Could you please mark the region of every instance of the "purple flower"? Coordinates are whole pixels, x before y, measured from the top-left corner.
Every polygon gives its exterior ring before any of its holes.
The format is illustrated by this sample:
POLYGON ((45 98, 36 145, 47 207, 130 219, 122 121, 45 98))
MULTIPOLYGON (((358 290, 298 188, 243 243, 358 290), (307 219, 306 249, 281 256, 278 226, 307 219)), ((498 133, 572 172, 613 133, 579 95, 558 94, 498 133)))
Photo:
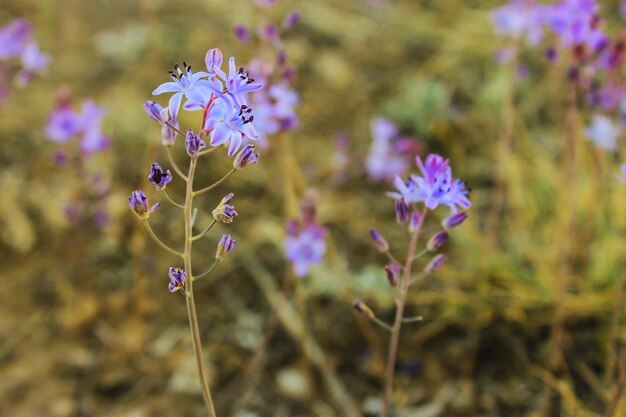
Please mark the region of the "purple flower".
POLYGON ((322 226, 314 222, 310 222, 303 227, 299 227, 293 222, 287 227, 288 233, 284 243, 286 254, 286 258, 292 263, 296 276, 303 277, 307 275, 311 266, 321 262, 326 251, 326 244, 325 240, 326 232, 322 226))
POLYGON ((406 182, 397 176, 394 183, 399 192, 389 193, 389 197, 396 198, 404 197, 407 203, 424 202, 425 206, 430 209, 434 209, 439 205, 446 205, 450 207, 452 213, 456 213, 459 207, 466 209, 470 207, 471 203, 467 197, 469 191, 461 180, 453 178, 448 160, 444 160, 440 155, 430 154, 426 159, 425 163, 417 156, 416 161, 422 174, 421 176, 412 174, 406 182))
POLYGON ((387 119, 378 116, 371 124, 372 141, 365 165, 368 175, 373 181, 390 180, 397 176, 405 173, 408 167, 407 157, 404 150, 396 148, 394 141, 398 140, 398 129, 396 125, 387 119))
POLYGON ((375 245, 379 252, 384 253, 389 251, 389 244, 384 238, 377 230, 373 229, 370 230, 370 235, 375 245))
POLYGON ((201 150, 206 147, 206 143, 199 136, 195 135, 192 129, 188 129, 186 136, 186 140, 185 144, 187 153, 191 156, 195 155, 201 150))
POLYGON ((401 268, 397 263, 393 262, 385 266, 385 268, 387 279, 390 285, 394 288, 396 288, 398 284, 399 276, 401 268))
POLYGON ((83 154, 90 155, 104 150, 108 148, 110 144, 110 139, 101 133, 101 121, 105 113, 103 108, 97 105, 91 100, 85 100, 82 105, 82 112, 80 116, 81 120, 81 128, 83 135, 80 144, 83 154))
POLYGON ((223 54, 219 48, 214 48, 206 52, 205 58, 205 62, 208 72, 211 76, 215 76, 214 67, 221 68, 223 60, 223 54))
POLYGON ((410 217, 409 222, 409 232, 412 233, 416 232, 419 227, 421 226, 422 218, 423 217, 421 212, 416 210, 413 210, 410 217))
POLYGON ((236 169, 242 169, 250 164, 255 164, 258 162, 259 154, 257 151, 256 153, 254 145, 248 144, 238 153, 233 162, 233 167, 236 169))
POLYGON ((233 29, 233 31, 236 37, 242 42, 248 42, 250 39, 250 35, 248 30, 246 26, 242 25, 236 25, 233 29))
POLYGON ((32 30, 28 22, 24 19, 16 19, 0 29, 0 60, 8 58, 18 57, 22 54, 25 47, 32 34, 32 30))
POLYGON ((619 182, 626 184, 626 163, 622 163, 620 168, 621 174, 622 175, 618 176, 616 174, 616 180, 619 182))
POLYGON ((229 204, 233 197, 234 197, 234 193, 230 193, 223 198, 218 206, 214 209, 212 213, 213 217, 216 221, 220 221, 224 223, 232 223, 234 219, 238 214, 235 210, 234 206, 229 204))
POLYGON ((431 252, 435 251, 444 244, 447 240, 449 236, 448 232, 444 230, 442 230, 437 233, 431 237, 427 243, 427 250, 431 252))
MULTIPOLYGON (((261 89, 263 84, 259 83, 256 83, 254 79, 250 77, 249 72, 245 71, 243 67, 236 69, 235 60, 234 56, 229 58, 229 72, 228 77, 218 66, 214 65, 213 70, 220 78, 224 80, 226 92, 233 100, 236 105, 239 106, 246 103, 245 99, 243 95, 247 93, 261 89)), ((220 91, 215 91, 214 87, 214 91, 219 94, 223 92, 220 91)))
POLYGON ((162 167, 157 163, 153 163, 151 167, 149 176, 148 177, 148 181, 152 184, 159 190, 163 190, 167 187, 165 186, 172 181, 172 176, 170 170, 164 171, 162 167))
POLYGON ((153 101, 146 101, 144 104, 144 109, 149 117, 154 120, 161 124, 167 122, 169 118, 168 115, 168 109, 163 107, 159 104, 153 101))
POLYGON ((291 11, 285 18, 282 23, 282 27, 285 29, 289 29, 296 25, 300 18, 300 15, 298 11, 291 11))
POLYGON ((186 280, 187 276, 186 272, 182 268, 176 267, 170 267, 168 273, 169 278, 170 282, 168 286, 169 291, 173 293, 183 288, 184 288, 184 284, 186 280))
POLYGON ((443 264, 446 259, 445 255, 439 254, 432 258, 432 259, 426 266, 423 271, 427 274, 429 274, 433 272, 437 269, 443 264))
POLYGON ((64 107, 60 107, 53 111, 50 115, 46 132, 49 139, 55 142, 65 142, 71 139, 81 131, 82 127, 82 121, 80 116, 75 111, 65 105, 64 107))
POLYGON ((599 7, 594 0, 563 0, 555 4, 546 7, 545 12, 546 20, 549 25, 558 38, 562 47, 567 47, 586 46, 590 52, 596 52, 606 47, 608 40, 607 36, 600 30, 599 25, 600 21, 598 17, 599 7))
POLYGON ((222 235, 222 236, 218 244, 217 250, 216 252, 215 259, 220 261, 224 259, 224 257, 234 250, 236 243, 235 239, 232 239, 230 235, 222 235))
POLYGON ((196 109, 207 104, 210 98, 212 86, 211 82, 203 79, 211 74, 204 72, 193 73, 190 66, 183 62, 184 72, 177 63, 175 66, 176 73, 168 71, 173 81, 164 83, 157 87, 151 94, 158 95, 165 93, 176 93, 169 99, 169 111, 172 118, 177 118, 178 112, 184 95, 190 104, 185 109, 196 109))
POLYGON ((508 4, 496 9, 492 14, 492 19, 498 35, 503 36, 510 37, 517 40, 524 38, 529 45, 536 45, 542 40, 544 31, 543 29, 545 10, 546 6, 541 5, 537 5, 535 0, 511 0, 508 4))
POLYGON ((21 57, 23 69, 24 70, 30 73, 34 73, 39 72, 45 69, 49 65, 50 59, 49 55, 41 52, 37 43, 35 42, 29 42, 25 47, 22 53, 21 57))
POLYGON ((211 138, 210 142, 211 146, 219 146, 229 142, 228 151, 228 156, 232 157, 240 147, 244 136, 253 140, 257 139, 258 135, 252 123, 254 118, 251 108, 244 104, 239 107, 233 107, 227 99, 218 99, 211 108, 206 119, 204 130, 211 131, 211 138))
POLYGON ((442 222, 442 226, 446 229, 450 229, 457 226, 461 224, 466 220, 468 216, 466 212, 460 212, 453 214, 448 217, 442 222))
POLYGON ((589 140, 593 142, 597 147, 606 151, 615 151, 617 147, 616 139, 620 132, 619 128, 607 116, 601 115, 594 115, 591 123, 585 130, 585 134, 589 140))
POLYGON ((400 223, 405 223, 409 218, 409 207, 405 199, 404 198, 400 198, 395 201, 395 206, 396 218, 399 224, 400 223))
POLYGON ((146 196, 143 190, 137 190, 132 192, 130 197, 128 199, 130 209, 142 220, 147 220, 149 216, 160 204, 158 203, 154 204, 152 207, 148 208, 148 201, 146 196))

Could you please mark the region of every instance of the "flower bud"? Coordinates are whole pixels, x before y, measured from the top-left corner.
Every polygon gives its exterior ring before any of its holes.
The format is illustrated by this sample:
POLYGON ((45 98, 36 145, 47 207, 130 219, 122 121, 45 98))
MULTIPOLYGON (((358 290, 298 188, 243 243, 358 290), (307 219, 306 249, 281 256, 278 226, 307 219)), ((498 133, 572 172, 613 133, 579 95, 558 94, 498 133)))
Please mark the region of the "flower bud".
POLYGON ((377 248, 381 253, 385 253, 389 251, 389 245, 387 242, 379 232, 374 229, 373 228, 370 232, 371 237, 374 243, 377 248))
POLYGON ((411 214, 410 218, 409 219, 409 232, 411 233, 415 233, 420 226, 422 219, 422 215, 420 211, 414 210, 411 214))
POLYGON ((130 197, 128 199, 130 209, 142 220, 148 219, 150 214, 159 206, 159 203, 154 204, 152 207, 148 208, 148 201, 146 196, 143 190, 137 190, 132 192, 130 197))
POLYGON ((433 272, 437 269, 442 265, 446 258, 443 254, 439 254, 432 258, 432 259, 426 266, 424 269, 424 273, 429 274, 433 272))
POLYGON ((236 25, 233 30, 234 33, 237 38, 242 42, 248 42, 250 39, 250 35, 248 30, 246 26, 242 25, 236 25))
POLYGON ((250 164, 255 164, 258 162, 259 154, 258 152, 254 152, 255 148, 254 145, 248 144, 238 153, 233 162, 233 167, 236 169, 241 169, 250 164))
POLYGON ((448 232, 444 230, 442 230, 437 233, 431 237, 431 238, 427 243, 427 247, 428 251, 432 252, 436 250, 444 244, 448 238, 448 232))
POLYGON ((238 215, 233 205, 228 204, 232 199, 235 193, 230 193, 223 198, 218 206, 213 210, 212 214, 214 219, 221 222, 226 223, 232 223, 235 217, 238 215))
POLYGON ((220 261, 227 255, 235 248, 236 242, 230 235, 222 235, 217 248, 216 252, 215 259, 220 261))
POLYGON ((461 224, 466 220, 468 216, 466 212, 459 212, 454 214, 453 214, 443 220, 442 225, 445 229, 450 229, 457 226, 461 224))
POLYGON ((182 268, 176 267, 170 267, 169 270, 168 275, 170 279, 170 284, 169 282, 168 288, 170 292, 174 292, 184 287, 184 284, 186 280, 187 276, 186 272, 182 268))
POLYGON ((188 129, 186 136, 186 140, 185 144, 188 155, 193 156, 197 154, 200 150, 206 147, 206 143, 199 136, 195 135, 192 129, 188 129))
POLYGON ((207 53, 205 57, 205 61, 207 69, 208 69, 209 73, 214 74, 214 70, 213 67, 221 68, 223 57, 221 50, 218 48, 213 48, 215 49, 210 49, 207 53))
POLYGON ((282 27, 285 29, 289 29, 296 25, 300 18, 300 15, 298 11, 291 11, 285 18, 282 23, 282 27))
POLYGON ((162 144, 165 146, 172 146, 175 142, 176 136, 177 138, 178 133, 177 129, 179 128, 179 124, 178 120, 173 118, 169 118, 166 125, 165 122, 162 126, 161 133, 162 144), (175 127, 176 129, 172 128, 175 127))
POLYGON ((400 271, 400 267, 397 263, 393 262, 385 266, 386 276, 387 274, 387 279, 390 285, 394 288, 396 288, 398 284, 398 280, 400 271))
POLYGON ((360 300, 356 300, 353 304, 354 309, 361 315, 369 319, 373 319, 375 316, 373 312, 365 303, 360 300))
POLYGON ((153 163, 151 167, 150 173, 148 179, 149 182, 154 185, 159 190, 164 190, 167 184, 172 181, 172 176, 170 170, 164 171, 163 168, 157 163, 153 163))
POLYGON ((401 197, 395 201, 395 210, 397 222, 401 224, 407 222, 409 219, 409 207, 405 199, 401 197))
POLYGON ((159 104, 153 101, 146 101, 144 104, 144 109, 149 117, 154 120, 162 124, 168 120, 168 109, 163 107, 159 104))

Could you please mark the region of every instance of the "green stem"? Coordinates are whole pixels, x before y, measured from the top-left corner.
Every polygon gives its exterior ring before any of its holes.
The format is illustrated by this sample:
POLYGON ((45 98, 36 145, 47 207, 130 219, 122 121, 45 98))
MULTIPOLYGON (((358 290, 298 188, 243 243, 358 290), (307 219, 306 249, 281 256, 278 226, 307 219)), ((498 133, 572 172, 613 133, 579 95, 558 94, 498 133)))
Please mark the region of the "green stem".
POLYGON ((193 279, 194 281, 203 277, 207 275, 213 271, 216 267, 220 261, 216 259, 210 268, 206 271, 200 274, 193 277, 193 279))
POLYGON ((181 171, 176 162, 172 154, 170 146, 166 146, 166 149, 169 160, 174 170, 184 181, 188 181, 188 177, 181 171))
POLYGON ((184 256, 183 253, 177 251, 171 248, 163 242, 160 240, 151 227, 148 221, 149 220, 144 220, 143 222, 149 234, 153 239, 160 247, 173 254, 177 256, 182 257, 184 256))
POLYGON ((232 170, 219 180, 213 184, 207 187, 200 190, 196 191, 193 192, 193 196, 196 196, 207 192, 211 190, 219 185, 231 176, 236 170, 234 167, 232 170))
POLYGON ((417 317, 403 318, 402 321, 404 323, 412 323, 416 322, 423 321, 423 317, 421 316, 415 316, 417 317))
POLYGON ((171 198, 170 197, 165 190, 166 189, 162 189, 161 191, 166 199, 167 200, 172 204, 177 207, 182 208, 184 208, 184 205, 177 203, 171 198))
POLYGON ((205 236, 212 228, 216 223, 216 220, 213 220, 202 232, 197 235, 192 237, 191 240, 194 241, 199 239, 205 236))
POLYGON ((383 321, 374 316, 374 317, 371 318, 372 321, 381 327, 391 332, 392 331, 392 327, 383 321))
POLYGON ((186 302, 193 347, 197 365, 202 392, 209 417, 216 417, 210 390, 207 382, 204 361, 202 355, 202 348, 193 291, 193 278, 191 258, 192 242, 192 218, 193 196, 193 180, 196 167, 197 156, 193 156, 191 159, 186 190, 186 196, 184 209, 185 229, 185 240, 184 263, 185 270, 189 278, 186 280, 185 287, 187 295, 186 302))

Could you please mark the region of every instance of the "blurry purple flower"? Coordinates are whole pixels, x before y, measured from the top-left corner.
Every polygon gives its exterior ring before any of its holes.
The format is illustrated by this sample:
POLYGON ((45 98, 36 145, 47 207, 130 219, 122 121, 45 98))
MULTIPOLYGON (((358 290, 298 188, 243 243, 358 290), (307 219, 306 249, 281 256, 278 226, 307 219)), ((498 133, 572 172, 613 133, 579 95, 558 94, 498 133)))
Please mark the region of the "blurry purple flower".
POLYGON ((261 33, 261 37, 271 41, 273 41, 277 39, 278 31, 278 29, 275 24, 270 24, 266 26, 265 26, 262 32, 261 33))
POLYGON ((302 228, 293 227, 288 227, 289 234, 286 238, 284 242, 286 257, 293 265, 295 274, 299 277, 303 277, 307 275, 311 266, 321 262, 326 251, 326 241, 325 243, 326 230, 320 225, 313 221, 302 228))
POLYGON ((543 26, 544 22, 543 18, 545 11, 545 6, 539 5, 533 0, 511 0, 509 3, 495 10, 492 14, 492 19, 496 28, 496 32, 499 36, 508 37, 518 40, 524 39, 531 46, 539 43, 543 37, 543 26))
POLYGON ((151 94, 158 95, 165 93, 176 93, 169 99, 169 110, 171 118, 177 118, 178 113, 183 96, 187 98, 189 105, 185 109, 195 109, 207 104, 209 100, 213 86, 211 82, 202 78, 209 76, 207 72, 199 72, 195 74, 192 72, 191 67, 183 63, 184 67, 184 72, 177 63, 175 66, 176 73, 168 71, 173 81, 164 83, 157 87, 151 94))
POLYGON ((255 152, 255 145, 247 144, 238 154, 235 158, 233 162, 233 167, 236 169, 241 169, 245 167, 250 164, 255 164, 258 162, 259 154, 258 152, 255 152))
POLYGON ((433 272, 437 269, 443 264, 446 259, 445 255, 439 254, 432 258, 432 259, 426 266, 423 271, 427 274, 429 274, 433 272))
POLYGON ((90 156, 96 153, 101 152, 109 148, 111 142, 110 138, 102 134, 100 130, 95 128, 91 128, 84 133, 80 141, 80 149, 84 156, 90 156))
POLYGON ((22 64, 24 70, 33 73, 43 71, 49 65, 50 59, 49 55, 41 52, 37 43, 35 42, 29 42, 25 47, 23 51, 21 56, 22 64))
MULTIPOLYGON (((243 67, 236 69, 235 60, 234 56, 229 58, 229 71, 228 75, 218 67, 214 65, 213 69, 217 74, 221 78, 225 81, 226 92, 233 100, 236 106, 238 107, 246 104, 245 95, 246 93, 258 90, 262 88, 262 84, 255 81, 243 67)), ((213 87, 213 90, 218 94, 222 93, 213 87)))
POLYGON ((296 25, 300 18, 300 13, 297 11, 291 11, 285 18, 282 23, 282 27, 286 29, 289 29, 296 25))
POLYGON ((236 37, 242 42, 248 42, 250 39, 250 35, 248 30, 246 26, 242 25, 236 25, 233 29, 233 31, 236 37))
POLYGON ((1 28, 0 29, 0 60, 2 59, 18 57, 22 54, 26 44, 30 38, 32 33, 32 30, 28 22, 24 19, 19 18, 12 21, 7 25, 1 28))
POLYGON ((379 252, 384 253, 389 251, 389 244, 384 238, 377 230, 371 228, 370 233, 371 238, 379 252))
POLYGON ((234 219, 238 214, 235 210, 234 206, 229 204, 233 197, 234 197, 234 193, 230 193, 223 198, 218 206, 214 209, 212 213, 213 217, 216 221, 220 221, 224 223, 232 223, 234 219))
POLYGON ((442 225, 445 229, 450 229, 457 226, 461 224, 466 220, 468 216, 466 212, 459 212, 454 214, 453 214, 443 220, 442 225))
POLYGON ((394 183, 399 192, 388 193, 390 197, 395 198, 404 197, 407 203, 424 202, 425 206, 430 209, 434 209, 439 205, 446 205, 450 207, 452 213, 456 213, 459 207, 466 209, 470 207, 471 203, 467 197, 469 191, 461 180, 453 178, 448 160, 444 160, 441 156, 434 154, 430 154, 426 159, 425 164, 418 156, 416 160, 422 174, 422 176, 412 174, 406 182, 397 176, 394 183))
POLYGON ((255 3, 262 6, 271 6, 275 5, 276 1, 277 0, 255 0, 255 3))
POLYGON ((626 184, 626 163, 622 163, 620 167, 621 175, 619 176, 616 175, 616 180, 619 182, 626 184))
POLYGON ((501 63, 505 63, 509 62, 516 56, 517 52, 517 48, 513 46, 507 46, 507 47, 496 50, 494 54, 494 58, 496 62, 501 63))
POLYGON ((449 236, 448 232, 444 230, 437 232, 436 234, 431 237, 427 243, 427 249, 432 252, 436 250, 444 244, 447 240, 449 236))
POLYGON ((85 100, 82 105, 82 112, 80 116, 81 124, 81 131, 84 133, 80 143, 81 151, 87 156, 104 150, 108 148, 110 144, 110 139, 101 133, 101 121, 105 113, 103 108, 97 105, 91 100, 85 100))
POLYGON ((110 223, 110 218, 109 214, 104 207, 97 207, 94 212, 93 219, 96 226, 101 229, 105 229, 110 223))
POLYGON ((602 115, 594 115, 591 123, 585 130, 585 134, 589 140, 593 142, 597 147, 606 151, 615 151, 617 147, 616 139, 620 132, 617 126, 613 123, 609 117, 602 115))
POLYGON ((186 272, 182 268, 176 267, 170 267, 168 273, 170 281, 168 288, 170 292, 175 292, 180 289, 184 287, 184 284, 186 280, 187 276, 186 272))
POLYGON ((223 98, 217 100, 211 108, 206 118, 204 129, 206 131, 211 131, 211 138, 210 142, 211 146, 219 146, 229 142, 228 151, 228 156, 231 157, 235 154, 242 144, 243 136, 253 140, 257 139, 258 135, 252 123, 254 117, 251 113, 252 109, 245 104, 235 109, 227 99, 223 98))
POLYGON ((137 190, 132 192, 130 197, 128 199, 130 209, 142 220, 146 220, 149 216, 160 204, 158 203, 154 204, 152 207, 148 208, 148 201, 146 196, 143 190, 137 190))
POLYGON ((148 177, 148 181, 152 184, 159 190, 164 190, 167 184, 171 182, 173 178, 172 177, 170 170, 164 171, 162 167, 157 163, 153 163, 151 166, 150 172, 148 177))
POLYGON ((400 223, 405 223, 409 218, 409 207, 405 199, 404 198, 400 198, 395 201, 395 206, 396 218, 399 224, 400 223))
POLYGON ((291 88, 290 88, 288 84, 283 82, 283 83, 272 85, 268 90, 269 95, 274 104, 273 105, 273 110, 275 117, 285 120, 288 119, 295 119, 297 122, 297 117, 295 113, 295 108, 299 103, 299 96, 297 92, 291 88))
POLYGON ((185 145, 188 155, 193 156, 197 154, 201 150, 206 147, 205 141, 195 134, 192 129, 189 129, 186 134, 186 138, 185 145))
POLYGON ((222 235, 218 244, 216 252, 215 259, 220 261, 224 259, 224 257, 230 253, 235 248, 236 242, 230 235, 222 235))
POLYGON ((172 146, 175 142, 175 140, 178 134, 179 124, 178 119, 169 118, 166 123, 162 124, 161 133, 162 144, 165 146, 172 146))
POLYGON ((401 268, 397 263, 393 262, 385 266, 385 268, 387 279, 390 285, 394 288, 396 288, 398 284, 399 276, 401 268))
POLYGON ((567 47, 586 46, 590 52, 597 52, 606 46, 608 42, 607 36, 600 30, 599 25, 600 21, 598 16, 599 8, 595 0, 561 0, 560 2, 547 6, 544 13, 546 21, 558 38, 562 47, 567 47))
POLYGON ((65 142, 71 139, 81 131, 82 127, 82 121, 80 116, 68 106, 60 107, 53 111, 50 115, 46 132, 48 138, 53 141, 58 142, 65 142))
POLYGON ((423 217, 420 211, 414 210, 411 214, 409 221, 409 232, 412 233, 416 232, 420 226, 422 221, 422 217, 423 217))

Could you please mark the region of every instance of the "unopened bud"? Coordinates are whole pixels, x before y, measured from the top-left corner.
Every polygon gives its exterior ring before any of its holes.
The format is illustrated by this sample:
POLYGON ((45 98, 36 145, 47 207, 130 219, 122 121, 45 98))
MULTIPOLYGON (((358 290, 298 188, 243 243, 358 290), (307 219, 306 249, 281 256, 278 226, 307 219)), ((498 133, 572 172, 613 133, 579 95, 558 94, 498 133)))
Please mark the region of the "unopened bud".
POLYGON ((395 210, 397 222, 401 224, 407 222, 409 219, 409 206, 404 198, 401 197, 395 201, 395 210))
POLYGON ((353 305, 354 309, 361 315, 369 319, 373 319, 375 316, 373 312, 365 303, 360 300, 356 300, 353 305))
POLYGON ((222 236, 218 244, 217 250, 216 252, 215 259, 220 261, 234 249, 236 244, 236 240, 232 239, 230 235, 222 235, 222 236))
POLYGON ((431 238, 427 243, 427 247, 428 251, 432 252, 436 250, 444 244, 448 238, 448 232, 444 230, 442 230, 437 233, 431 237, 431 238))
POLYGON ((414 210, 411 214, 410 218, 409 219, 409 232, 412 233, 416 232, 419 227, 420 227, 422 219, 422 215, 420 211, 414 210))
POLYGON ((398 280, 400 271, 400 267, 397 263, 393 262, 385 266, 386 276, 387 274, 387 279, 390 285, 394 288, 396 288, 398 284, 398 280))
POLYGON ((256 153, 254 145, 248 144, 238 153, 233 162, 233 167, 236 169, 241 169, 250 164, 255 164, 258 162, 259 154, 257 151, 256 153))
POLYGON ((443 220, 442 225, 445 229, 450 229, 457 226, 461 224, 466 220, 468 216, 466 212, 459 212, 454 214, 453 214, 443 220))
POLYGON ((441 266, 444 262, 446 258, 443 254, 438 254, 428 263, 424 269, 424 273, 429 274, 433 272, 441 266))
POLYGON ((378 250, 382 253, 385 253, 389 251, 389 245, 387 242, 379 232, 374 229, 373 228, 370 232, 371 237, 378 250))

